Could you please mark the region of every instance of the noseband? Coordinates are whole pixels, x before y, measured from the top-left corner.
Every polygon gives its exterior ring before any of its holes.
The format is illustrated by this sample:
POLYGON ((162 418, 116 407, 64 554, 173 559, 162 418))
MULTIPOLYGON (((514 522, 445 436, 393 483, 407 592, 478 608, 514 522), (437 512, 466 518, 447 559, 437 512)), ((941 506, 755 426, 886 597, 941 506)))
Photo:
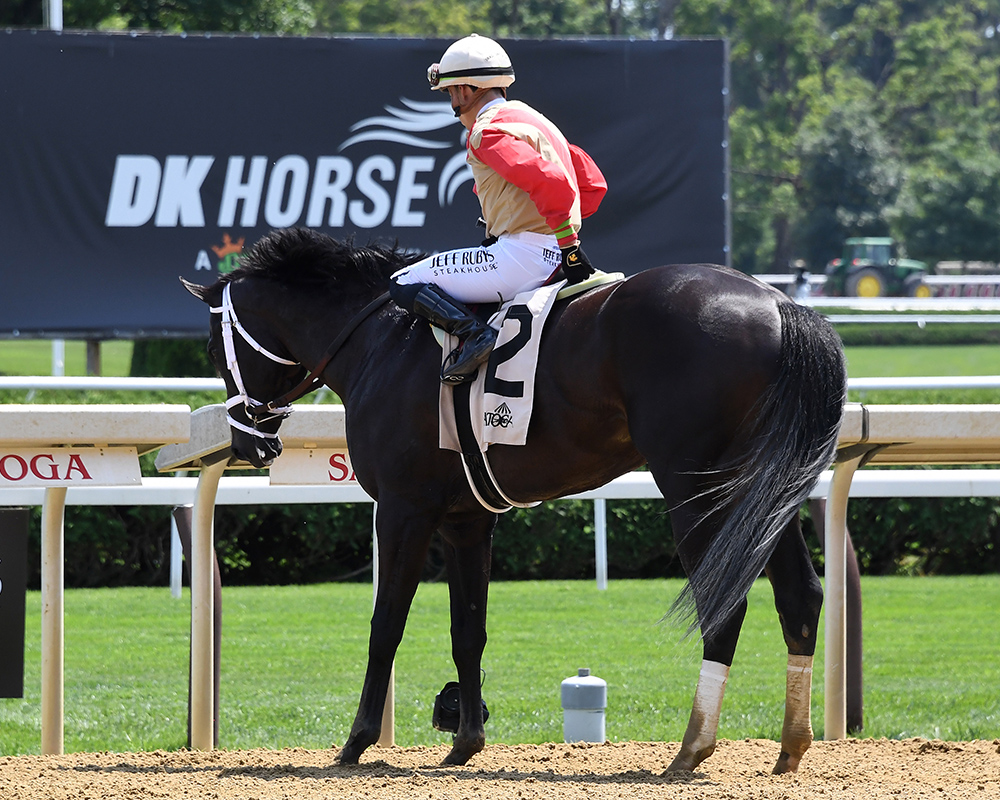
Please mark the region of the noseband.
POLYGON ((231 296, 232 284, 228 283, 224 287, 221 307, 211 307, 210 312, 221 314, 222 333, 226 366, 237 388, 238 394, 226 400, 227 418, 230 426, 251 435, 267 439, 278 439, 278 434, 261 431, 256 427, 259 423, 286 418, 292 411, 291 403, 312 391, 323 384, 322 373, 351 334, 367 317, 388 300, 388 291, 370 302, 354 316, 326 350, 324 356, 312 371, 306 370, 307 376, 290 391, 271 401, 263 402, 252 398, 246 390, 239 367, 235 349, 234 330, 256 351, 275 363, 291 366, 302 366, 300 362, 283 358, 269 351, 255 340, 238 320, 231 296), (242 403, 252 427, 247 426, 232 417, 231 408, 242 403))
POLYGON ((211 308, 211 313, 221 313, 221 326, 226 367, 236 386, 238 394, 228 398, 225 404, 227 409, 227 418, 230 426, 249 434, 264 438, 277 438, 277 434, 264 432, 257 428, 257 424, 275 419, 284 419, 291 411, 290 406, 278 407, 273 403, 266 403, 252 398, 247 392, 236 356, 234 330, 256 351, 275 363, 292 366, 299 366, 299 362, 286 359, 271 352, 257 342, 247 331, 238 319, 231 299, 231 284, 226 284, 223 293, 221 306, 211 308), (231 409, 239 404, 243 405, 248 418, 253 424, 252 428, 233 418, 231 409))

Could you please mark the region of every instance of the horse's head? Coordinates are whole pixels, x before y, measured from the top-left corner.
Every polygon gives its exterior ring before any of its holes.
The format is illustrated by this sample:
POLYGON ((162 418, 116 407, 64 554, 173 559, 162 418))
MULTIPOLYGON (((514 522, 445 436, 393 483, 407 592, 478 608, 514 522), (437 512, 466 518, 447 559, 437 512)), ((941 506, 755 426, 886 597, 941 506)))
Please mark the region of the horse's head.
POLYGON ((308 371, 289 355, 263 318, 240 301, 239 311, 234 296, 250 299, 250 294, 257 289, 252 282, 238 281, 228 282, 220 281, 210 286, 199 286, 181 278, 181 282, 190 293, 207 304, 212 310, 208 353, 227 388, 227 414, 232 436, 232 450, 235 456, 259 468, 267 467, 282 453, 282 446, 278 433, 281 422, 292 410, 280 399, 301 381, 308 371))

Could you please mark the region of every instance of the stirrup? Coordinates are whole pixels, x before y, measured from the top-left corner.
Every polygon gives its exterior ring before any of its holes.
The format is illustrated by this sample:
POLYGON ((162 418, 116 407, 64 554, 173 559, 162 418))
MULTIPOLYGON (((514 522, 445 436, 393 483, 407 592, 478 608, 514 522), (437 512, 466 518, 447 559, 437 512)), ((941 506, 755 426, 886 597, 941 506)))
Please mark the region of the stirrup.
POLYGON ((465 342, 459 347, 454 349, 449 355, 445 363, 441 368, 440 379, 443 384, 454 386, 473 381, 477 378, 479 365, 488 358, 489 350, 481 360, 475 362, 470 366, 466 364, 461 364, 463 371, 459 373, 451 371, 460 365, 465 342))
POLYGON ((464 375, 447 375, 443 373, 440 378, 441 383, 448 386, 458 386, 467 383, 473 382, 477 376, 478 371, 464 375))
POLYGON ((442 366, 440 376, 442 382, 448 384, 459 384, 475 379, 479 366, 487 361, 496 341, 497 335, 495 330, 485 325, 476 332, 463 341, 460 346, 456 348, 450 353, 442 366))

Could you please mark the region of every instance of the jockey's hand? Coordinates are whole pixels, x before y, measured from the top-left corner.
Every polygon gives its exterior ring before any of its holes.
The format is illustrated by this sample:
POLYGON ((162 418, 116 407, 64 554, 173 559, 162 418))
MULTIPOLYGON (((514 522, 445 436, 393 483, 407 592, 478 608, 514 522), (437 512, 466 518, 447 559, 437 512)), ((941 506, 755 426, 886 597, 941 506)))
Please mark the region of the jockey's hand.
POLYGON ((569 284, 575 284, 583 281, 596 271, 580 246, 579 241, 567 247, 561 249, 562 259, 561 267, 569 284))

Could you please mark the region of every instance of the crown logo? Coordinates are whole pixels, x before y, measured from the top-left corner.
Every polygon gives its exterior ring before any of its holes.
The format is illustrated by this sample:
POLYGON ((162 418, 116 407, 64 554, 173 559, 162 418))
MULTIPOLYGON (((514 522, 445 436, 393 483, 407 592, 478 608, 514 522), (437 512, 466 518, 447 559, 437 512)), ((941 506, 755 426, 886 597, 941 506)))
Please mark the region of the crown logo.
POLYGON ((228 256, 237 254, 243 250, 245 240, 242 236, 234 244, 229 233, 223 233, 223 246, 212 246, 211 248, 220 259, 224 259, 228 256))
POLYGON ((223 246, 210 246, 219 259, 218 268, 219 274, 226 274, 236 269, 239 265, 238 255, 242 252, 245 240, 241 236, 234 244, 229 233, 223 233, 223 246))

